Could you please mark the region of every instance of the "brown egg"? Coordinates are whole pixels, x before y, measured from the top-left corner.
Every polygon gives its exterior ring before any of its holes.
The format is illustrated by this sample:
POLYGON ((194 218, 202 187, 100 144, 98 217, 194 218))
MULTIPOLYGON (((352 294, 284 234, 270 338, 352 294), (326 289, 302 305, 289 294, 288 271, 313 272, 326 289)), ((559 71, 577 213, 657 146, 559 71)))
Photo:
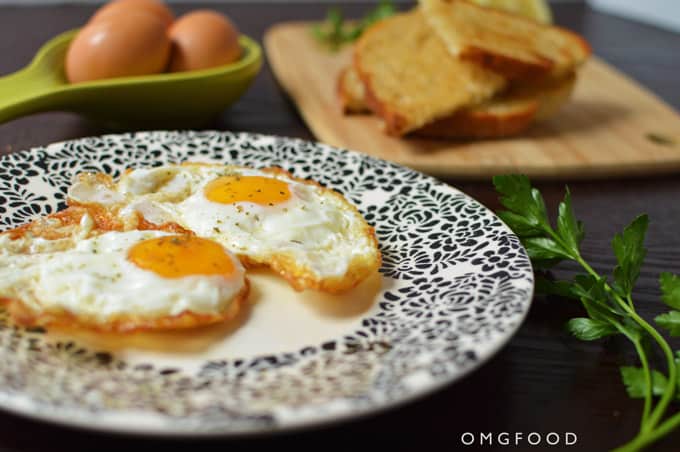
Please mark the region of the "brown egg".
POLYGON ((89 23, 93 23, 112 14, 121 12, 138 11, 145 11, 155 15, 164 22, 166 26, 170 26, 174 20, 174 15, 170 9, 160 0, 114 0, 99 8, 90 19, 89 23))
POLYGON ((238 41, 239 33, 237 29, 227 16, 220 13, 208 10, 199 10, 180 17, 170 28, 169 34, 173 44, 170 66, 170 72, 188 71, 209 68, 231 63, 239 59, 241 55, 241 48, 238 41))
POLYGON ((72 42, 66 56, 66 73, 68 80, 72 83, 118 77, 154 74, 164 71, 167 66, 171 48, 165 25, 161 20, 149 13, 128 11, 123 14, 112 14, 84 27, 72 42))

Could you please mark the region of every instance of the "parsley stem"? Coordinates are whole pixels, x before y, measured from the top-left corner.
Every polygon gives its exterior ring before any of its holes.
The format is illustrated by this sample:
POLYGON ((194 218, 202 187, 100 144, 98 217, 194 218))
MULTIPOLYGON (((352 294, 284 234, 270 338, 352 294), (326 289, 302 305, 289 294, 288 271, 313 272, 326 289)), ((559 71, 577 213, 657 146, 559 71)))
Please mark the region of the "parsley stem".
MULTIPOLYGON (((613 290, 609 284, 605 281, 604 288, 614 299, 630 316, 635 322, 639 325, 655 340, 662 350, 666 358, 668 370, 668 382, 677 382, 677 370, 671 349, 667 342, 650 324, 637 314, 633 305, 626 302, 613 290)), ((649 432, 656 426, 661 418, 664 414, 675 393, 676 384, 668 384, 660 400, 649 415, 646 421, 642 421, 641 432, 649 432)), ((599 280, 601 277, 581 256, 578 250, 574 250, 572 258, 578 263, 591 275, 599 280)), ((651 376, 649 375, 648 362, 645 366, 646 358, 643 363, 642 357, 644 354, 644 350, 638 350, 643 366, 647 368, 645 371, 647 384, 647 392, 651 391, 651 376)), ((566 250, 570 250, 559 236, 551 227, 548 231, 549 235, 566 250)), ((644 401, 646 409, 651 402, 647 401, 647 393, 644 401)))
POLYGON ((647 422, 651 411, 652 395, 652 379, 647 356, 640 340, 633 341, 633 342, 639 358, 642 365, 646 388, 645 387, 644 406, 640 424, 640 433, 646 431, 647 422))
POLYGON ((668 370, 668 379, 669 383, 666 388, 662 397, 652 412, 648 422, 648 431, 656 426, 665 412, 667 407, 674 397, 675 393, 677 378, 677 370, 672 351, 666 340, 648 323, 635 312, 631 309, 630 313, 631 317, 650 334, 659 345, 666 357, 668 370))
MULTIPOLYGON (((580 299, 590 318, 571 319, 567 327, 578 339, 591 340, 618 333, 624 335, 635 347, 642 368, 621 368, 622 376, 632 398, 643 396, 644 402, 638 434, 614 452, 637 452, 669 433, 680 426, 680 412, 666 417, 669 405, 680 391, 678 380, 680 361, 676 364, 670 345, 656 328, 638 314, 632 295, 633 287, 638 278, 646 252, 644 241, 648 223, 647 215, 640 215, 613 238, 612 245, 618 263, 614 270, 614 283, 609 283, 608 278, 597 273, 581 256, 579 246, 584 236, 583 224, 574 217, 568 187, 563 201, 559 204, 556 229, 552 226, 542 197, 538 189, 532 187, 528 177, 520 175, 494 176, 493 182, 501 197, 501 204, 510 210, 500 212, 518 234, 525 245, 533 263, 541 267, 565 260, 575 261, 588 275, 577 275, 572 282, 561 282, 547 287, 547 292, 580 299), (646 336, 650 336, 663 353, 667 369, 658 383, 665 383, 659 398, 654 397, 655 370, 650 367, 651 351, 647 349, 646 336), (631 378, 629 370, 634 371, 634 384, 631 378)), ((662 274, 660 280, 664 301, 675 310, 658 318, 657 323, 675 335, 680 314, 680 276, 662 274)))
MULTIPOLYGON (((666 340, 647 322, 613 290, 609 284, 605 283, 604 287, 612 296, 615 300, 631 317, 640 326, 655 340, 662 350, 666 358, 668 370, 668 382, 677 382, 677 370, 671 349, 666 340)), ((644 430, 649 431, 655 427, 665 412, 675 393, 676 384, 668 384, 660 400, 652 412, 644 430)), ((596 278, 601 278, 579 254, 577 261, 585 270, 596 278)))
POLYGON ((664 422, 656 429, 644 434, 639 435, 627 444, 616 449, 614 452, 628 452, 637 451, 666 435, 680 426, 680 413, 676 413, 664 422))
POLYGON ((656 431, 651 434, 640 434, 628 443, 613 450, 612 452, 635 452, 640 451, 644 447, 652 442, 657 438, 661 436, 655 436, 656 431))

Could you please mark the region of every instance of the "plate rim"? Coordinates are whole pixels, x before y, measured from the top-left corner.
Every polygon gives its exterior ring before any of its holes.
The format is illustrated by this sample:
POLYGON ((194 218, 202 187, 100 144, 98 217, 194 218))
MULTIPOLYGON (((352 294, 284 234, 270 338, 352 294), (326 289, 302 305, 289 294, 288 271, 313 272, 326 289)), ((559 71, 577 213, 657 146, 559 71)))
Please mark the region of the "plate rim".
MULTIPOLYGON (((81 416, 69 417, 67 412, 83 414, 83 410, 64 408, 65 416, 61 416, 52 410, 44 412, 22 406, 22 398, 31 398, 24 393, 13 393, 0 389, 0 410, 28 419, 70 428, 102 433, 110 433, 118 435, 144 436, 154 438, 241 438, 255 436, 270 436, 340 425, 378 415, 426 398, 470 376, 485 365, 510 343, 526 320, 535 297, 535 282, 533 266, 524 247, 520 245, 529 265, 528 275, 531 282, 524 308, 514 325, 496 339, 488 349, 474 363, 460 370, 458 374, 434 382, 398 398, 361 408, 356 408, 339 413, 324 413, 313 418, 307 417, 302 421, 287 422, 269 427, 221 430, 203 430, 171 429, 167 426, 161 425, 135 427, 132 423, 122 424, 116 423, 112 424, 94 417, 89 422, 81 416)), ((486 214, 499 220, 502 229, 513 237, 517 236, 492 210, 472 196, 452 185, 415 169, 354 150, 342 148, 317 141, 288 136, 239 131, 175 129, 159 129, 142 131, 93 135, 59 141, 16 151, 0 156, 0 164, 9 157, 40 152, 50 153, 62 146, 93 139, 119 138, 140 139, 166 134, 182 138, 199 135, 222 135, 243 136, 252 139, 280 139, 290 142, 320 146, 333 150, 357 155, 361 158, 375 161, 418 174, 420 179, 426 179, 438 185, 445 185, 448 191, 461 194, 469 201, 476 202, 486 214)))

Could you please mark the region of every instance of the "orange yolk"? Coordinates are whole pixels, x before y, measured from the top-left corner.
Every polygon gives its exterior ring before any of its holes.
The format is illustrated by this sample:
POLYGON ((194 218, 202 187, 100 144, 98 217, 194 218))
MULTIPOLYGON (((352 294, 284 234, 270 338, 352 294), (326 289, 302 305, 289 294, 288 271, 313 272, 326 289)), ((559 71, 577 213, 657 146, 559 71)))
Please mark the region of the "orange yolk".
POLYGON ((207 199, 213 202, 225 204, 230 204, 240 202, 249 202, 269 206, 282 203, 288 200, 292 196, 287 183, 274 178, 259 176, 222 176, 208 183, 204 189, 204 193, 207 199))
POLYGON ((164 236, 157 238, 145 240, 134 245, 128 252, 128 260, 135 264, 139 268, 152 271, 160 276, 170 278, 176 278, 193 275, 231 275, 235 269, 234 263, 231 257, 222 246, 210 240, 192 236, 164 236))

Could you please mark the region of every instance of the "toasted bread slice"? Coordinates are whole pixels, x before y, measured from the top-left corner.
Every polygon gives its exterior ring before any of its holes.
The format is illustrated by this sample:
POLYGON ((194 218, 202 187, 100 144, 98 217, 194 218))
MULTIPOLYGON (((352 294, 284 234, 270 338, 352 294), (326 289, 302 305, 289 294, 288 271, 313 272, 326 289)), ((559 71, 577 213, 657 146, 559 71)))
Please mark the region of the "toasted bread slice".
POLYGON ((578 34, 555 26, 545 25, 523 17, 495 9, 483 7, 464 0, 419 0, 425 18, 445 43, 452 55, 467 61, 473 62, 498 73, 509 79, 529 79, 548 75, 558 77, 567 75, 585 61, 591 53, 590 45, 578 34))
POLYGON ((451 139, 487 139, 508 137, 519 134, 527 129, 533 122, 539 109, 539 100, 534 98, 518 99, 507 98, 509 99, 496 99, 475 107, 465 109, 415 130, 412 135, 424 138, 451 139))
MULTIPOLYGON (((535 116, 536 121, 548 119, 554 116, 564 104, 568 101, 572 94, 577 81, 577 73, 573 72, 556 81, 552 80, 548 80, 543 83, 533 87, 533 89, 537 90, 539 98, 539 107, 535 116)), ((519 87, 514 91, 516 96, 531 96, 531 87, 519 87)))
POLYGON ((363 84, 352 64, 346 68, 342 69, 338 76, 336 90, 339 103, 343 112, 347 114, 353 114, 370 113, 370 109, 365 102, 365 92, 363 84))
POLYGON ((551 79, 535 86, 512 88, 503 95, 477 106, 464 109, 452 115, 429 124, 413 132, 417 136, 429 138, 488 139, 515 136, 525 131, 536 121, 546 119, 555 114, 558 110, 569 98, 575 85, 576 75, 573 73, 557 80, 551 79))
POLYGON ((354 65, 360 78, 364 82, 366 104, 376 113, 384 119, 386 132, 392 135, 400 136, 417 129, 428 123, 451 114, 458 109, 483 102, 490 98, 505 87, 505 79, 497 74, 475 64, 452 58, 443 42, 426 22, 420 10, 416 9, 408 13, 396 15, 378 22, 363 33, 357 42, 354 54, 354 65))
MULTIPOLYGON (((507 92, 480 105, 466 108, 428 124, 412 132, 416 136, 428 138, 498 138, 516 135, 524 131, 534 122, 551 116, 568 100, 575 84, 577 74, 573 73, 559 79, 548 79, 525 86, 513 86, 507 92)), ((365 113, 370 111, 364 100, 365 90, 352 66, 343 69, 338 78, 338 98, 345 113, 365 113)))

